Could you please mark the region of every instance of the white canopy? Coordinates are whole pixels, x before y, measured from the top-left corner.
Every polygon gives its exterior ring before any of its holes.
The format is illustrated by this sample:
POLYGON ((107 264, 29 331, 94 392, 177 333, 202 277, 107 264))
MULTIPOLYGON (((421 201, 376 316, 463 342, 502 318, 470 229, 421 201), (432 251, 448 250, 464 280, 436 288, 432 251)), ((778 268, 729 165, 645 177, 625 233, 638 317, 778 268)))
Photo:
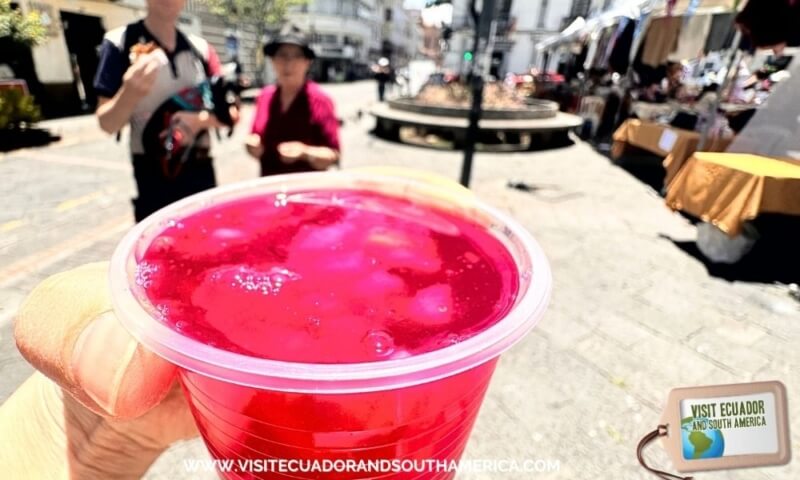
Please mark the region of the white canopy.
POLYGON ((566 28, 558 34, 547 38, 536 45, 536 48, 541 51, 549 47, 566 41, 578 35, 585 30, 586 24, 586 20, 582 17, 578 17, 566 28))
POLYGON ((664 0, 628 0, 617 5, 588 20, 579 17, 563 31, 545 39, 536 45, 537 50, 541 51, 556 45, 572 41, 583 35, 587 35, 593 33, 598 30, 614 24, 619 19, 624 17, 631 18, 638 18, 645 9, 653 8, 664 0))
MULTIPOLYGON (((615 3, 613 7, 587 20, 580 18, 560 33, 547 38, 536 45, 537 50, 541 51, 557 45, 572 41, 584 35, 588 35, 613 24, 622 18, 639 18, 643 13, 652 12, 656 16, 666 14, 666 0, 622 0, 615 3)), ((729 11, 733 8, 734 0, 701 0, 694 14, 702 14, 718 13, 729 11)), ((675 8, 676 13, 685 12, 689 7, 691 0, 679 0, 675 8)))

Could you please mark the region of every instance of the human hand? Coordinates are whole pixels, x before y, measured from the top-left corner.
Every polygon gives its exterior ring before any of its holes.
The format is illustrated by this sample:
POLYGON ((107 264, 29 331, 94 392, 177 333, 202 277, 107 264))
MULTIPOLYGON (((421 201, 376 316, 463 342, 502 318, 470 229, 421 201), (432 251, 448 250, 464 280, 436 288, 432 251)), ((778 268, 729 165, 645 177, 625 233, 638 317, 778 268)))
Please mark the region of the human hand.
POLYGON ((239 121, 241 116, 240 114, 240 110, 239 105, 231 105, 229 108, 229 114, 231 118, 234 125, 238 124, 239 121))
POLYGON ((145 96, 149 94, 153 86, 158 75, 159 69, 163 64, 166 59, 162 50, 158 50, 153 52, 139 56, 137 60, 129 67, 123 76, 123 87, 129 94, 137 98, 145 96))
POLYGON ((172 117, 171 121, 174 128, 178 128, 182 134, 179 138, 182 145, 187 145, 191 143, 200 132, 212 128, 220 128, 222 125, 213 114, 207 111, 194 112, 186 111, 177 111, 172 117))
POLYGON ((279 144, 277 148, 283 162, 287 164, 292 164, 299 160, 305 159, 306 153, 306 145, 301 142, 295 141, 285 142, 279 144))
POLYGON ((28 361, 50 380, 37 373, 0 409, 0 423, 20 417, 15 428, 25 432, 28 445, 18 445, 19 449, 33 450, 42 449, 42 457, 31 462, 55 473, 68 464, 71 471, 95 472, 82 478, 139 478, 164 449, 176 441, 193 437, 198 433, 185 400, 176 381, 176 367, 143 348, 123 328, 113 313, 107 281, 107 263, 86 265, 48 278, 33 291, 20 309, 16 319, 15 336, 19 350, 28 361), (25 397, 25 388, 39 392, 25 397), (75 458, 59 459, 58 455, 69 455, 75 458), (24 413, 14 415, 14 408, 24 413), (52 446, 56 453, 47 452, 52 446))
POLYGON ((337 163, 339 160, 339 153, 336 151, 328 147, 317 147, 307 146, 306 148, 305 157, 314 169, 319 170, 326 170, 337 163))
POLYGON ((245 142, 246 149, 249 154, 255 159, 260 160, 264 153, 264 149, 260 135, 255 133, 251 133, 247 138, 245 142))

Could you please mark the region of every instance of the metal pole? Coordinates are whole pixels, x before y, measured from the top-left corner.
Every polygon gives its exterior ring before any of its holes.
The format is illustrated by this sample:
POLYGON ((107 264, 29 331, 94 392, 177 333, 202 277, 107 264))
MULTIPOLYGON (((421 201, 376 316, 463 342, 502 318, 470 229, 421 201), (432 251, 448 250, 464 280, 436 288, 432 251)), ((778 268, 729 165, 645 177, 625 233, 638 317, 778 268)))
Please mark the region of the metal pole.
POLYGON ((479 54, 482 39, 488 40, 482 36, 488 34, 491 29, 491 22, 494 15, 495 0, 484 0, 482 10, 478 13, 476 7, 476 0, 472 0, 471 11, 475 29, 475 35, 473 45, 473 63, 471 67, 470 79, 472 87, 472 105, 469 114, 469 124, 466 135, 464 149, 464 156, 460 181, 463 186, 469 187, 471 179, 471 174, 476 142, 479 132, 479 123, 482 111, 482 105, 484 85, 484 75, 481 63, 485 57, 479 54))
POLYGON ((738 72, 738 63, 740 58, 739 53, 739 47, 741 43, 742 37, 741 31, 733 24, 732 28, 737 28, 731 49, 726 76, 721 84, 715 100, 709 108, 709 110, 706 114, 706 121, 702 132, 697 151, 704 151, 709 140, 710 132, 720 106, 724 92, 730 85, 734 78, 733 72, 738 72))

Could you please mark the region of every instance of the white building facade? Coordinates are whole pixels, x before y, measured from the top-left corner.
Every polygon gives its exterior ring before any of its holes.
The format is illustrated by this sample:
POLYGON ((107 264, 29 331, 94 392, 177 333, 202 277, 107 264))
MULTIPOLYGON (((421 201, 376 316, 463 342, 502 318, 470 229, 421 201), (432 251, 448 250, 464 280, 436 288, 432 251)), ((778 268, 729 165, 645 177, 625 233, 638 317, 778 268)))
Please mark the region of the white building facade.
POLYGON ((19 77, 25 79, 31 92, 42 107, 46 116, 59 115, 94 109, 96 102, 93 87, 93 80, 98 64, 98 54, 105 32, 136 20, 143 15, 144 0, 109 1, 91 0, 19 0, 17 3, 23 12, 38 12, 46 30, 46 36, 41 44, 33 48, 14 47, 14 51, 0 52, 0 63, 12 62, 12 68, 19 77), (4 54, 11 55, 10 59, 4 58, 4 54))
MULTIPOLYGON (((573 3, 568 0, 496 0, 496 9, 494 18, 496 23, 492 59, 492 74, 500 77, 509 72, 523 72, 530 68, 536 60, 535 45, 539 40, 561 30, 564 20, 569 17, 572 11, 573 3)), ((449 51, 445 54, 444 69, 462 72, 468 67, 465 52, 471 52, 473 46, 474 32, 472 20, 469 11, 470 0, 453 0, 453 14, 451 26, 453 33, 448 45, 449 51)))
POLYGON ((564 21, 570 14, 572 10, 572 2, 561 0, 514 0, 511 9, 511 16, 515 24, 514 30, 509 36, 514 45, 506 58, 505 72, 520 73, 529 69, 537 60, 535 46, 540 40, 560 31, 564 21))
POLYGON ((338 81, 368 76, 369 65, 381 57, 389 57, 396 63, 402 63, 409 58, 409 39, 413 38, 409 14, 403 8, 403 0, 311 0, 306 4, 292 9, 287 20, 310 35, 318 59, 314 66, 313 77, 323 81, 338 81))

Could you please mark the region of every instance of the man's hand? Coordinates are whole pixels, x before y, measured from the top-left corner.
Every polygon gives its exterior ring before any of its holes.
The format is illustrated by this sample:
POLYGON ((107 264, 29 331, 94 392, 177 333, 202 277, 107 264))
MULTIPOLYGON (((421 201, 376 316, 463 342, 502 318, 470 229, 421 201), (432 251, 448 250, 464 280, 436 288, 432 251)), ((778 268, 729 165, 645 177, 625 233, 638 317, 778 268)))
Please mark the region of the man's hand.
POLYGON ((87 265, 49 278, 36 288, 19 310, 15 326, 15 337, 20 352, 38 371, 0 409, 0 437, 4 446, 0 454, 3 476, 9 478, 34 478, 129 479, 140 478, 150 465, 171 443, 198 435, 189 409, 176 383, 177 368, 139 345, 118 322, 112 310, 107 279, 107 263, 87 265))
POLYGON ((339 153, 331 148, 322 146, 310 146, 298 141, 280 143, 278 147, 278 151, 281 156, 281 160, 287 164, 292 164, 299 160, 304 160, 310 163, 315 170, 325 170, 338 162, 339 158, 339 153))
POLYGON ((157 78, 159 70, 164 61, 163 56, 163 52, 156 51, 142 56, 132 65, 128 68, 123 77, 123 88, 132 96, 138 98, 143 97, 149 94, 157 78))
MULTIPOLYGON (((215 115, 207 111, 196 112, 182 111, 178 111, 172 117, 172 123, 174 127, 180 129, 183 134, 181 137, 183 145, 189 145, 200 132, 214 128, 221 128, 226 127, 217 120, 215 115)), ((238 120, 238 111, 237 109, 235 119, 238 120)))

